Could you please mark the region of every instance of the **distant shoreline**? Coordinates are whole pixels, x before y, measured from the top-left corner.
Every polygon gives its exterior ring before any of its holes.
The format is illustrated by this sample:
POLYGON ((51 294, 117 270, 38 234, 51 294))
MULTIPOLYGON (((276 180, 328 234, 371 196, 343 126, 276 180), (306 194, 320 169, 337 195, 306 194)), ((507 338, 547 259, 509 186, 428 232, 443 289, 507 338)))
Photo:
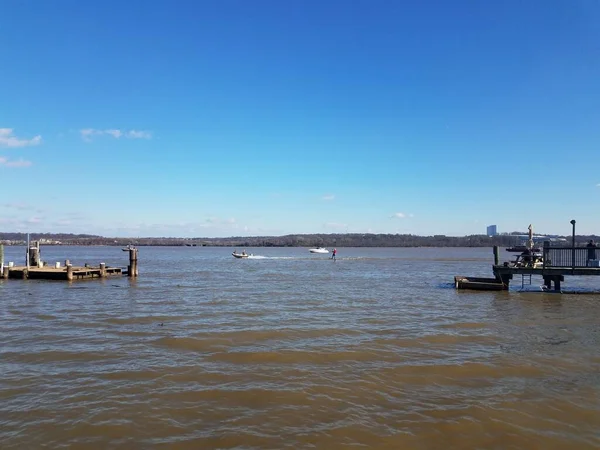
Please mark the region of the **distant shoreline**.
MULTIPOLYGON (((152 237, 136 238, 108 237, 88 235, 37 233, 30 233, 30 240, 39 240, 41 245, 119 246, 124 247, 128 245, 143 246, 165 246, 174 247, 178 246, 199 247, 364 247, 372 248, 383 247, 491 247, 495 245, 502 247, 509 247, 519 243, 519 237, 525 233, 516 232, 512 234, 492 236, 480 235, 474 235, 458 237, 441 235, 429 236, 422 236, 402 234, 375 234, 359 233, 337 234, 299 234, 280 236, 264 236, 213 238, 186 238, 152 237)), ((7 245, 25 245, 27 237, 26 233, 0 233, 0 243, 7 245)), ((599 240, 596 235, 580 235, 575 238, 577 244, 586 242, 590 239, 599 240)), ((571 242, 570 235, 567 241, 571 242)))

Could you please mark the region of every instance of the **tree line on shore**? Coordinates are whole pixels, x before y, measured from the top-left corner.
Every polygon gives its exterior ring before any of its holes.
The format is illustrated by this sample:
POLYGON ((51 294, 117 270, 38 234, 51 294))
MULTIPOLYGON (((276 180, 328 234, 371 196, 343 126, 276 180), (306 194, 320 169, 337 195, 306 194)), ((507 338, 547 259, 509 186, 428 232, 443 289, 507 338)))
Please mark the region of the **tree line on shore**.
MULTIPOLYGON (((518 235, 525 235, 524 231, 490 237, 485 235, 453 236, 438 235, 430 236, 421 236, 409 234, 381 234, 359 233, 329 234, 293 234, 282 236, 269 236, 201 238, 147 237, 128 238, 118 237, 107 237, 85 234, 30 233, 30 240, 43 240, 43 243, 59 245, 105 245, 124 246, 130 244, 138 246, 209 246, 232 247, 384 247, 472 247, 511 246, 518 243, 518 235)), ((20 245, 26 242, 27 237, 25 233, 0 233, 0 242, 7 244, 20 245)), ((595 235, 576 236, 576 243, 580 244, 592 239, 597 240, 595 235)), ((570 237, 566 237, 568 246, 571 241, 570 237)))

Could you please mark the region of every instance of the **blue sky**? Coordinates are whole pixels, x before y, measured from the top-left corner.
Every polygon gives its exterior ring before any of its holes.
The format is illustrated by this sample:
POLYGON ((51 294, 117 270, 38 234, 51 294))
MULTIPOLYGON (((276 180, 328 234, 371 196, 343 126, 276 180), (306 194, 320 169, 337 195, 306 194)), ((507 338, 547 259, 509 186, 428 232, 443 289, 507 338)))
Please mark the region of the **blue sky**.
POLYGON ((532 222, 536 232, 570 234, 569 219, 576 218, 579 232, 600 234, 598 206, 600 183, 600 4, 594 0, 570 1, 336 1, 65 1, 48 2, 7 0, 0 15, 0 42, 2 46, 0 118, 0 231, 94 232, 109 236, 212 236, 354 232, 466 235, 485 232, 485 225, 497 224, 500 231, 524 230, 532 222))

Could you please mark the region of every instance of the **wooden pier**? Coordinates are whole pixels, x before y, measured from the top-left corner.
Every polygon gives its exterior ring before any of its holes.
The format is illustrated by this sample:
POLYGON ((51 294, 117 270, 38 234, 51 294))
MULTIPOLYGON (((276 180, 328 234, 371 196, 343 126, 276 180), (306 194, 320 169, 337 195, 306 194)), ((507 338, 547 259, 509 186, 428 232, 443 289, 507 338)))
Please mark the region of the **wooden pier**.
POLYGON ((83 266, 73 266, 67 259, 64 266, 60 267, 60 264, 48 265, 41 260, 40 255, 39 243, 34 243, 33 247, 29 245, 26 257, 27 266, 21 266, 5 265, 3 259, 3 249, 0 245, 0 276, 4 279, 23 279, 56 280, 70 281, 86 279, 101 278, 126 275, 130 277, 138 277, 138 268, 137 264, 138 256, 138 249, 133 247, 129 249, 129 264, 126 268, 122 267, 107 267, 105 263, 99 263, 98 266, 91 266, 87 264, 83 266))
POLYGON ((530 276, 539 275, 543 280, 544 287, 549 290, 553 287, 558 293, 561 289, 561 283, 565 280, 565 276, 600 276, 600 260, 596 258, 600 257, 600 248, 592 247, 551 247, 550 242, 545 241, 541 255, 537 254, 522 256, 517 256, 516 260, 499 263, 498 246, 494 246, 494 264, 492 268, 494 276, 506 291, 514 275, 530 276))

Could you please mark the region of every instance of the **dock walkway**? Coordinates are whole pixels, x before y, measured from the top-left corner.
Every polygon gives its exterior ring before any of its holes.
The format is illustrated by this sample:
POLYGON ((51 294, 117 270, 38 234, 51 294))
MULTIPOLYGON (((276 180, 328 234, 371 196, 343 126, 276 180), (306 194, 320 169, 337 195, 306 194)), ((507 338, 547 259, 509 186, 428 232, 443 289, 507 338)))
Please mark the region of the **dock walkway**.
POLYGON ((128 273, 126 269, 115 267, 79 267, 69 266, 60 268, 50 267, 33 267, 19 266, 11 267, 5 266, 2 277, 6 279, 34 279, 57 280, 69 281, 74 280, 97 278, 102 278, 112 276, 120 276, 128 273))

